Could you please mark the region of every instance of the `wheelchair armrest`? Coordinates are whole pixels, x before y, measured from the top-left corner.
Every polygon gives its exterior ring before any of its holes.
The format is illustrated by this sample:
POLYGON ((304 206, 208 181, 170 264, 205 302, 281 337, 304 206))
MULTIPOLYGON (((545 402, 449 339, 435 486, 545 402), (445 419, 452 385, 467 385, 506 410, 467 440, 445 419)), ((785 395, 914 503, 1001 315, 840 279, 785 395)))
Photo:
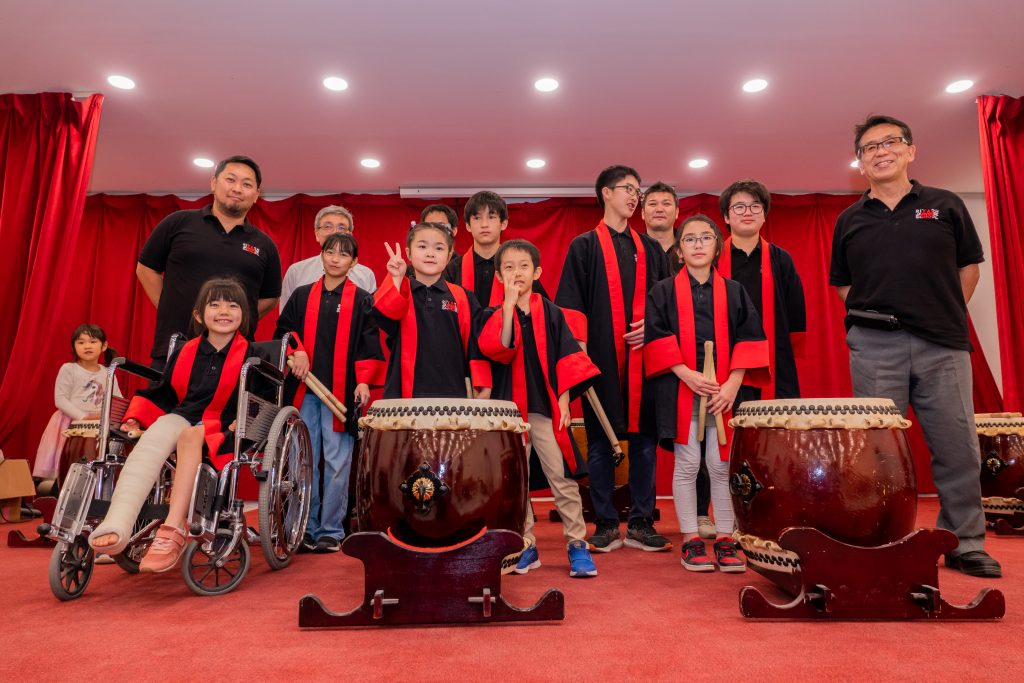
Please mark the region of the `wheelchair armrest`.
POLYGON ((274 365, 266 360, 256 356, 252 356, 246 360, 243 366, 243 376, 245 373, 246 368, 251 368, 256 370, 268 380, 278 385, 284 383, 284 374, 274 365))
POLYGON ((128 373, 136 375, 152 381, 158 381, 163 377, 162 373, 149 367, 122 357, 117 357, 110 364, 110 368, 119 367, 128 373))

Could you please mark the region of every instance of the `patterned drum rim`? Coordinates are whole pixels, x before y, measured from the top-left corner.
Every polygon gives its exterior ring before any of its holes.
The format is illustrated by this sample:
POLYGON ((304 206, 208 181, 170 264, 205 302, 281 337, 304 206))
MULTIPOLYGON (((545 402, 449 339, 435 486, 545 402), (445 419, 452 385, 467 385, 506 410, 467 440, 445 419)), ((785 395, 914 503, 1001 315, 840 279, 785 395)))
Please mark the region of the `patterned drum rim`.
POLYGON ((791 574, 796 572, 800 566, 800 559, 798 554, 784 549, 775 541, 763 539, 757 536, 737 530, 732 535, 734 540, 740 544, 749 563, 769 571, 791 574))
POLYGON ((983 512, 988 514, 1012 516, 1018 513, 1024 513, 1024 501, 1017 498, 997 497, 983 497, 982 502, 983 512))
POLYGON ((63 436, 68 437, 83 437, 94 438, 98 437, 100 425, 100 420, 77 420, 69 423, 68 427, 62 431, 63 436))
POLYGON ((422 398, 418 399, 385 399, 374 402, 359 422, 360 427, 383 431, 404 430, 420 430, 450 431, 461 430, 506 431, 523 434, 529 430, 529 424, 523 420, 516 404, 510 401, 471 399, 450 399, 422 398))
POLYGON ((892 400, 879 398, 816 398, 755 401, 746 401, 738 407, 729 423, 731 428, 776 428, 792 430, 831 429, 905 429, 912 425, 910 421, 903 417, 892 400))
POLYGON ((1024 417, 1020 412, 1015 413, 984 413, 975 415, 977 434, 984 436, 1011 435, 1024 435, 1024 417))

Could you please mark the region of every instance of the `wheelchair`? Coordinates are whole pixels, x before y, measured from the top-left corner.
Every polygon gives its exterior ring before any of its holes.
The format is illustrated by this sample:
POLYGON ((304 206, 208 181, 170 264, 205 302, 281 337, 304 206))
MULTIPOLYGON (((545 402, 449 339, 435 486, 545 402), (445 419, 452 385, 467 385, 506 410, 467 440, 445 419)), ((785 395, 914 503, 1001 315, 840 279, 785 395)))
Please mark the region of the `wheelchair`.
MULTIPOLYGON (((289 336, 279 341, 256 343, 257 352, 274 360, 276 364, 256 356, 248 358, 241 368, 233 459, 219 472, 205 462, 200 466, 192 496, 187 546, 181 560, 183 578, 192 591, 203 596, 224 594, 236 588, 248 571, 251 559, 249 545, 259 544, 268 565, 275 571, 287 567, 302 541, 310 509, 312 480, 312 447, 309 433, 296 408, 283 404, 285 363, 289 336), (258 515, 259 533, 247 526, 243 501, 236 496, 240 468, 249 466, 259 485, 258 515)), ((134 445, 133 439, 119 429, 128 403, 112 396, 114 373, 119 370, 151 381, 160 380, 160 372, 120 357, 110 362, 99 428, 96 460, 72 464, 51 523, 39 525, 39 533, 58 542, 50 559, 48 578, 53 595, 64 602, 82 596, 91 578, 96 558, 87 538, 105 517, 118 475, 134 445)), ((167 513, 174 471, 173 456, 164 465, 138 517, 124 551, 113 557, 116 564, 128 573, 137 573, 139 564, 167 513)), ((185 338, 174 334, 168 355, 185 338)))

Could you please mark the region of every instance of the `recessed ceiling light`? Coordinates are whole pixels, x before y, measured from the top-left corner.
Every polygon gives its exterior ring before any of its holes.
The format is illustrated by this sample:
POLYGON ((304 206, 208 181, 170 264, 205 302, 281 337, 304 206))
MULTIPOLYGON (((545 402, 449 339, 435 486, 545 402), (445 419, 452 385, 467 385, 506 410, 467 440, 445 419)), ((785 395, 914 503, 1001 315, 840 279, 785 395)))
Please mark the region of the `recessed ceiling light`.
POLYGON ((198 158, 193 158, 193 164, 198 167, 203 168, 212 168, 215 166, 215 162, 212 160, 207 158, 198 158))
POLYGON ((743 91, 750 93, 756 93, 765 90, 768 86, 768 81, 764 79, 759 78, 750 80, 744 83, 742 87, 743 91))
POLYGON ((381 163, 379 160, 372 158, 363 158, 360 162, 363 167, 368 168, 376 168, 380 167, 381 163))
POLYGON ((946 92, 952 94, 964 92, 974 86, 974 82, 971 80, 966 79, 962 80, 959 80, 949 84, 945 89, 946 92))
POLYGON ((859 168, 859 159, 855 159, 851 161, 850 166, 851 168, 855 169, 859 168))
POLYGON ((559 87, 559 83, 555 78, 545 77, 535 81, 534 86, 539 92, 551 92, 555 90, 559 87))
POLYGON ((134 89, 136 86, 135 82, 131 79, 122 75, 110 75, 107 80, 109 84, 120 89, 134 89))
POLYGON ((532 169, 537 169, 542 168, 546 165, 546 161, 542 159, 538 158, 534 158, 526 161, 527 166, 532 169))
POLYGON ((709 160, 701 158, 697 158, 692 160, 688 162, 688 167, 695 169, 699 169, 707 167, 709 164, 709 160))
POLYGON ((323 85, 327 88, 334 91, 342 91, 348 89, 348 82, 343 78, 332 76, 333 77, 328 77, 323 80, 323 85))

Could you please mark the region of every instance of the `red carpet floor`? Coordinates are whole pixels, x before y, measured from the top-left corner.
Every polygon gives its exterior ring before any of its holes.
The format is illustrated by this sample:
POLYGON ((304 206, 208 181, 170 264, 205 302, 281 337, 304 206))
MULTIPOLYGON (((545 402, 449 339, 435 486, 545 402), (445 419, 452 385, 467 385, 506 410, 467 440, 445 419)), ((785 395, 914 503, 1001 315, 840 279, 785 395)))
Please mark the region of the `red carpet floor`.
MULTIPOLYGON (((988 537, 988 550, 1004 564, 1004 579, 978 580, 940 567, 940 587, 945 600, 964 605, 984 586, 999 587, 1006 596, 1007 616, 1000 622, 969 623, 877 622, 752 622, 739 615, 737 593, 744 584, 771 590, 773 585, 755 573, 696 575, 681 569, 677 553, 646 553, 626 548, 597 558, 600 576, 590 580, 569 579, 560 526, 546 522, 550 503, 539 503, 537 532, 543 567, 526 576, 505 578, 505 597, 518 606, 530 605, 550 586, 565 591, 566 621, 515 625, 303 631, 297 627, 297 602, 302 595, 315 592, 336 612, 355 608, 362 594, 362 564, 344 555, 302 555, 281 573, 269 570, 257 548, 249 574, 234 593, 213 599, 192 595, 176 571, 155 577, 127 575, 114 565, 99 565, 83 598, 62 604, 51 595, 46 578, 49 550, 0 548, 0 681, 93 680, 100 677, 131 681, 200 680, 373 680, 558 681, 907 680, 1020 680, 1024 673, 1024 537, 988 537)), ((664 522, 658 528, 679 542, 670 500, 659 500, 664 522)), ((919 524, 933 524, 938 502, 925 498, 920 505, 919 524)), ((4 539, 11 528, 30 532, 35 523, 0 526, 4 539)))

